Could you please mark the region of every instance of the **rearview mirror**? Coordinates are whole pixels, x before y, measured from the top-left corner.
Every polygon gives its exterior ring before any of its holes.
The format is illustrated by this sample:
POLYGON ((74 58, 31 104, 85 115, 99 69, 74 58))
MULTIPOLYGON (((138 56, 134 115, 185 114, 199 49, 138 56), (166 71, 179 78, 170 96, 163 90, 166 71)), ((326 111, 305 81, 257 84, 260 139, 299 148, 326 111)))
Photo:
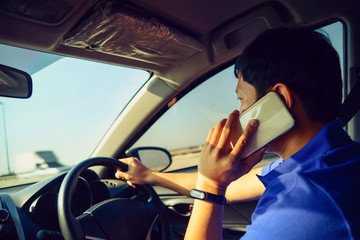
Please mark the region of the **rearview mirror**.
POLYGON ((31 96, 32 92, 32 80, 30 75, 20 70, 3 65, 0 64, 0 96, 6 97, 21 98, 28 98, 31 96))
POLYGON ((165 149, 161 148, 153 147, 138 147, 140 148, 135 148, 130 150, 125 153, 129 157, 135 157, 139 159, 144 165, 153 171, 161 172, 165 170, 171 165, 172 161, 170 153, 165 149))

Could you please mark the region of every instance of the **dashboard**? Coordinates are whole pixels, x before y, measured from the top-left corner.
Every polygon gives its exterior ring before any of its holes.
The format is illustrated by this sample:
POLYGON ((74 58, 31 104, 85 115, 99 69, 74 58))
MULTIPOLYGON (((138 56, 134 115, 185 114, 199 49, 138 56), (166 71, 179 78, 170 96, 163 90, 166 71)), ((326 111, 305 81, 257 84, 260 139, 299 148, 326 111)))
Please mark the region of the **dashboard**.
MULTIPOLYGON (((15 193, 0 193, 0 239, 57 239, 42 237, 53 234, 53 236, 60 232, 57 207, 58 192, 62 181, 66 173, 61 173, 51 178, 50 178, 31 185, 15 193)), ((100 179, 94 171, 87 169, 81 173, 72 196, 71 203, 71 211, 74 217, 79 217, 89 208, 105 200, 117 197, 128 197, 136 194, 132 188, 129 188, 127 184, 120 180, 114 179, 100 179)))

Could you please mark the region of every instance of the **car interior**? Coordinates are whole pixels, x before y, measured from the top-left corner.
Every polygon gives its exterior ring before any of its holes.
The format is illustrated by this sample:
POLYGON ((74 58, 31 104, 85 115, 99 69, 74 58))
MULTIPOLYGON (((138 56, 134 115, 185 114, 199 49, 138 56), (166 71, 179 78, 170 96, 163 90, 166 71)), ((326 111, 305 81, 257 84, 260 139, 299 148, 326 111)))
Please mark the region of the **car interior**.
MULTIPOLYGON (((197 172, 197 160, 208 131, 240 105, 236 100, 234 71, 233 67, 236 59, 248 44, 264 31, 281 27, 304 27, 327 34, 339 54, 342 66, 344 103, 339 116, 348 134, 355 140, 360 140, 360 116, 358 112, 360 100, 359 72, 360 60, 360 1, 354 0, 279 0, 227 1, 205 0, 194 1, 136 0, 31 0, 26 1, 4 0, 0 2, 0 108, 0 128, 0 194, 0 239, 183 239, 194 200, 162 187, 143 185, 133 188, 115 176, 116 168, 126 171, 127 166, 116 159, 132 156, 136 157, 154 171, 175 172, 197 172), (86 76, 77 74, 78 65, 70 61, 62 71, 75 76, 81 83, 74 83, 56 73, 47 73, 48 78, 55 77, 58 84, 67 88, 54 87, 39 106, 45 110, 46 101, 52 110, 36 116, 46 121, 52 113, 76 105, 72 115, 61 120, 69 127, 76 118, 75 111, 92 113, 78 124, 88 128, 83 131, 74 131, 66 137, 44 132, 31 131, 31 125, 23 132, 11 135, 15 130, 6 129, 12 124, 21 124, 13 119, 29 120, 35 113, 30 110, 28 102, 35 101, 41 85, 37 79, 41 68, 51 70, 66 57, 84 60, 89 63, 86 76), (46 142, 65 143, 81 149, 80 135, 93 142, 86 155, 79 157, 74 156, 65 164, 50 159, 57 157, 50 151, 39 151, 50 149, 47 145, 38 145, 36 150, 27 149, 12 156, 10 148, 25 147, 41 135, 46 135, 46 142), (113 68, 124 68, 143 73, 131 78, 114 72, 114 84, 110 84, 104 79, 111 70, 98 70, 92 63, 104 64, 113 68), (87 92, 91 87, 99 91, 101 85, 107 85, 119 98, 128 94, 125 104, 120 105, 118 98, 102 99, 111 93, 87 92), (80 101, 84 93, 88 93, 93 108, 83 106, 70 101, 69 93, 80 101), (23 170, 18 175, 15 169, 24 169, 36 156, 45 159, 35 163, 33 170, 23 170), (105 110, 110 104, 116 111, 106 117, 105 110), (20 109, 13 110, 9 98, 13 98, 20 109), (50 54, 37 64, 37 54, 50 54), (96 121, 107 118, 108 123, 104 128, 96 121), (27 135, 27 140, 10 143, 13 138, 20 138, 27 135), (53 103, 52 95, 58 95, 63 99, 53 103), (131 92, 122 86, 136 84, 131 92), (92 126, 86 122, 91 118, 96 119, 92 126), (17 118, 6 118, 16 111, 17 118), (88 132, 99 132, 95 139, 88 132), (37 150, 36 154, 19 154, 37 150), (94 75, 95 79, 91 81, 89 75, 94 75)), ((251 222, 251 216, 257 204, 256 200, 225 205, 223 224, 223 239, 240 239, 251 222)), ((277 158, 273 154, 267 154, 257 168, 277 158)), ((65 131, 60 125, 49 124, 48 128, 57 128, 58 132, 65 131)))

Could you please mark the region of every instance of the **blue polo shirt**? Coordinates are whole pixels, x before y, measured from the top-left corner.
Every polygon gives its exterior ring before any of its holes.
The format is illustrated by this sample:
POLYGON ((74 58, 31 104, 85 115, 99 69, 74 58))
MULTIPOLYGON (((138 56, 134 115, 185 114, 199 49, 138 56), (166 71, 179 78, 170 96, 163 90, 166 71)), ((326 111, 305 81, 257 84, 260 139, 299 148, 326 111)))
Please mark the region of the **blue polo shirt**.
POLYGON ((340 121, 336 120, 323 128, 311 141, 295 154, 285 161, 281 159, 264 168, 262 174, 259 178, 266 188, 252 216, 252 224, 247 227, 247 231, 241 240, 248 239, 275 240, 288 239, 314 239, 327 240, 360 239, 360 144, 351 140, 347 133, 342 129, 340 121))

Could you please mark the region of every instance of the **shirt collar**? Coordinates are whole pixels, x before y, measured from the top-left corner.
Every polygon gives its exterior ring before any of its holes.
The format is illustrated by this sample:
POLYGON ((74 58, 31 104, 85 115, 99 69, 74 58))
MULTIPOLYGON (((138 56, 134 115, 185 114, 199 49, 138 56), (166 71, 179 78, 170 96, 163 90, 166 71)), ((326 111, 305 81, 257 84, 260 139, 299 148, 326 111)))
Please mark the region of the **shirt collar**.
POLYGON ((336 120, 330 123, 325 126, 301 149, 277 167, 264 176, 258 176, 260 180, 264 184, 265 188, 274 179, 283 174, 288 172, 295 171, 304 170, 304 166, 311 167, 318 167, 321 162, 317 161, 311 161, 313 160, 323 153, 335 146, 341 141, 345 138, 349 138, 346 132, 342 129, 341 122, 338 118, 336 120))

